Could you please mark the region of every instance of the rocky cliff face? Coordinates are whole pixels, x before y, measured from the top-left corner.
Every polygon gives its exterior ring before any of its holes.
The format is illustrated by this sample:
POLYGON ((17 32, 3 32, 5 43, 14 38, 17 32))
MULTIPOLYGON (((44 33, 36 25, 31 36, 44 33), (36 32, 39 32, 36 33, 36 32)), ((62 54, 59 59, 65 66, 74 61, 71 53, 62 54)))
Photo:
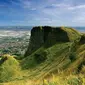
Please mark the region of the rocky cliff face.
POLYGON ((80 41, 80 44, 85 44, 85 34, 82 34, 80 41))
POLYGON ((45 26, 44 28, 43 26, 44 34, 44 39, 45 47, 49 47, 57 43, 58 42, 69 42, 69 38, 67 34, 68 33, 61 29, 63 28, 60 27, 49 27, 45 26))
POLYGON ((44 37, 43 29, 40 28, 42 27, 34 27, 31 31, 31 35, 29 45, 27 50, 25 54, 25 56, 27 56, 34 52, 34 51, 40 47, 44 44, 43 35, 44 37))
POLYGON ((41 27, 33 27, 33 29, 31 31, 31 35, 29 44, 28 49, 25 54, 25 56, 27 56, 34 52, 35 51, 43 45, 45 48, 46 46, 46 48, 51 46, 57 43, 58 42, 68 42, 73 41, 80 38, 79 33, 71 28, 59 27, 53 27, 47 26, 43 26, 41 27))

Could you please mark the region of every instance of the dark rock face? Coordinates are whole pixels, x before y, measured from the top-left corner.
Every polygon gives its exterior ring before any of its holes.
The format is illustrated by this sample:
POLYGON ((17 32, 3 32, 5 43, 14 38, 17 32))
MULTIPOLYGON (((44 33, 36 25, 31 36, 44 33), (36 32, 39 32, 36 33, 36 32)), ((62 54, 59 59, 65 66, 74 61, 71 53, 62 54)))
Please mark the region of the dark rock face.
POLYGON ((44 37, 43 31, 44 30, 39 27, 34 27, 31 31, 31 35, 29 44, 28 49, 25 54, 25 56, 27 56, 34 52, 34 51, 40 47, 44 44, 43 35, 44 37))
POLYGON ((7 57, 5 57, 0 60, 0 65, 4 63, 7 59, 7 57))
POLYGON ((43 45, 46 47, 49 47, 53 45, 57 42, 69 42, 69 38, 67 34, 68 33, 61 29, 63 28, 60 27, 56 27, 44 26, 42 27, 34 27, 31 31, 31 35, 29 44, 28 49, 25 54, 25 56, 27 56, 34 52, 35 51, 43 45))
POLYGON ((69 42, 69 38, 67 34, 68 33, 61 29, 63 28, 60 27, 54 27, 56 28, 50 27, 45 27, 47 26, 43 27, 44 31, 44 39, 45 47, 48 47, 53 45, 57 42, 69 42))
POLYGON ((34 61, 35 60, 37 64, 39 64, 45 61, 47 59, 46 55, 47 57, 47 53, 45 51, 43 52, 39 54, 40 53, 35 53, 34 57, 34 61))
POLYGON ((61 27, 54 27, 56 28, 49 27, 45 27, 47 26, 43 27, 44 31, 44 37, 45 41, 49 38, 51 40, 62 41, 60 42, 65 41, 65 42, 69 41, 69 39, 67 34, 64 30, 63 31, 61 27))
POLYGON ((85 44, 85 35, 84 33, 81 37, 80 42, 80 44, 85 44))

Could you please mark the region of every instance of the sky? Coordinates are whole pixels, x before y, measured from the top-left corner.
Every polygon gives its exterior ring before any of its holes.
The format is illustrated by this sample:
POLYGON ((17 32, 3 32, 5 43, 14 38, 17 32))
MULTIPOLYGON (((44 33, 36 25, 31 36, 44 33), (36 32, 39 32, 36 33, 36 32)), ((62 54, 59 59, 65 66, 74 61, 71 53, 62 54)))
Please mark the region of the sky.
POLYGON ((60 26, 85 26, 85 0, 0 0, 0 26, 36 26, 43 25, 60 26))

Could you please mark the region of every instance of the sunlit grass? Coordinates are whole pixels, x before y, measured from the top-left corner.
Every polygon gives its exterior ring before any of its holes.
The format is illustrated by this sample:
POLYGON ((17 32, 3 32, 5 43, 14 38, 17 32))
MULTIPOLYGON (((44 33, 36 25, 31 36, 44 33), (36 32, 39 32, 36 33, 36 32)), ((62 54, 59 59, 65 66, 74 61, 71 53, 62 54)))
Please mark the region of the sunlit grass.
POLYGON ((82 74, 76 75, 72 75, 66 76, 62 75, 58 76, 60 75, 55 75, 53 73, 51 79, 50 77, 46 79, 38 80, 33 80, 25 79, 27 80, 14 81, 6 83, 4 83, 0 84, 1 85, 85 85, 85 76, 82 74))

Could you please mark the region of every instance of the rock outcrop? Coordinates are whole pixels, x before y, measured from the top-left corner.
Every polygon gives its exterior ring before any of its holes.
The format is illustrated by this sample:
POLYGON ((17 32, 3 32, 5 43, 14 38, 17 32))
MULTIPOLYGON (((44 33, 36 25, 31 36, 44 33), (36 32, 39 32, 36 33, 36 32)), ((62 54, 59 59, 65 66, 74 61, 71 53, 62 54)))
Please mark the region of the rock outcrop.
POLYGON ((75 30, 71 28, 61 27, 57 27, 43 26, 38 27, 40 26, 36 27, 32 27, 34 28, 31 30, 31 35, 29 44, 28 49, 25 54, 25 56, 27 56, 31 54, 43 45, 45 48, 46 46, 46 48, 51 46, 57 43, 58 42, 69 42, 73 41, 77 39, 80 39, 80 37, 79 33, 75 30))
POLYGON ((82 34, 80 41, 80 44, 85 44, 85 34, 82 34))

